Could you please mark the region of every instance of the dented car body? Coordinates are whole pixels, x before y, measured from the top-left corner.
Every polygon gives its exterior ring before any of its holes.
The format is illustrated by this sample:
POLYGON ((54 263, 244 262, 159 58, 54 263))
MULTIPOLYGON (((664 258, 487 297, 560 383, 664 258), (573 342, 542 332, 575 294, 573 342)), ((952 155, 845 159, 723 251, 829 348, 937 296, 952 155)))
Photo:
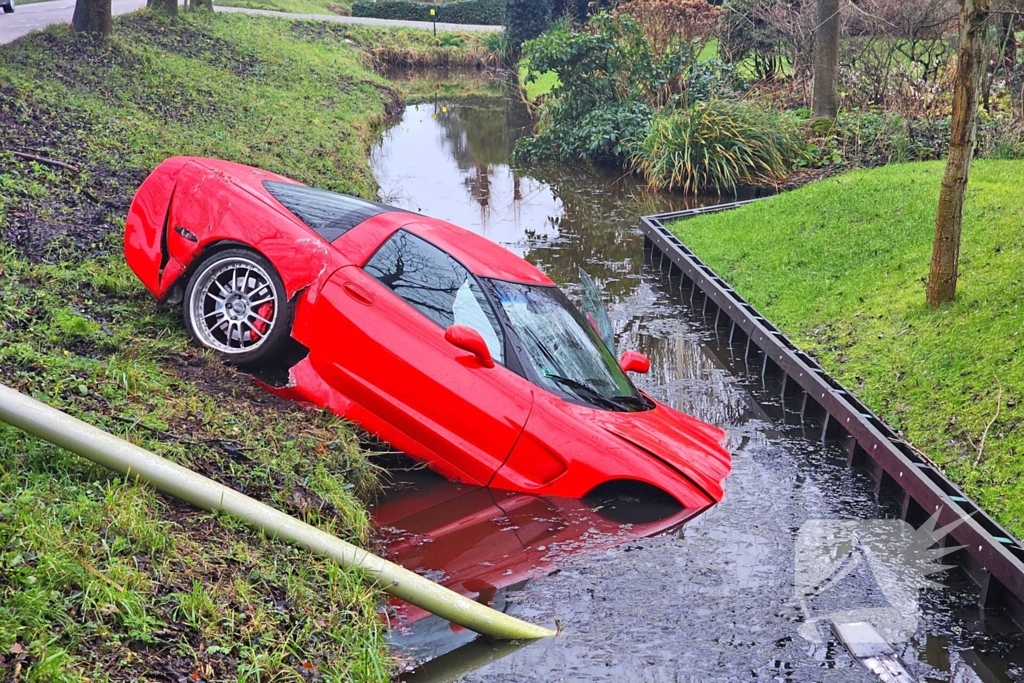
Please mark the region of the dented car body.
POLYGON ((449 223, 361 199, 310 188, 265 171, 223 161, 182 157, 165 160, 140 187, 126 220, 125 253, 129 266, 157 299, 182 306, 186 326, 197 341, 237 364, 287 365, 288 381, 267 388, 281 396, 326 407, 455 481, 543 495, 579 498, 610 482, 638 482, 663 490, 688 508, 701 508, 720 500, 731 463, 721 430, 652 400, 631 383, 625 370, 646 371, 647 360, 635 352, 624 353, 621 367, 589 321, 541 271, 495 243, 449 223))

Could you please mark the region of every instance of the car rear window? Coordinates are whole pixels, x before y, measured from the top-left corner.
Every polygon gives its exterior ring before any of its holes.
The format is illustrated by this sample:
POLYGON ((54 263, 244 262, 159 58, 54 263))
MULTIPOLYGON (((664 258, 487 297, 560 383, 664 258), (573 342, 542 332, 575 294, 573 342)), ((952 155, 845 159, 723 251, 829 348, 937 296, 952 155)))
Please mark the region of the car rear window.
POLYGON ((264 181, 263 185, 271 195, 307 225, 327 241, 332 242, 360 223, 374 216, 390 211, 400 211, 400 209, 375 202, 307 186, 277 181, 264 181))

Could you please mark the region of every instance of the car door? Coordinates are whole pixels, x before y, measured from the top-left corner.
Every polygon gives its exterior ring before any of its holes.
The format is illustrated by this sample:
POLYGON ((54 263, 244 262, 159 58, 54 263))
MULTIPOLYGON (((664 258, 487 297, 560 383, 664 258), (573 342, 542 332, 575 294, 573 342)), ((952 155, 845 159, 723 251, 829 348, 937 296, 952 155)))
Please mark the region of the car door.
POLYGON ((310 360, 323 378, 355 402, 430 451, 433 456, 447 461, 475 484, 485 485, 502 465, 522 431, 534 400, 531 385, 504 366, 504 337, 493 310, 473 276, 450 255, 410 232, 400 230, 386 240, 364 267, 350 266, 337 271, 328 281, 314 304, 310 360), (457 323, 475 328, 488 344, 496 365, 484 368, 471 355, 444 340, 446 327, 457 323))

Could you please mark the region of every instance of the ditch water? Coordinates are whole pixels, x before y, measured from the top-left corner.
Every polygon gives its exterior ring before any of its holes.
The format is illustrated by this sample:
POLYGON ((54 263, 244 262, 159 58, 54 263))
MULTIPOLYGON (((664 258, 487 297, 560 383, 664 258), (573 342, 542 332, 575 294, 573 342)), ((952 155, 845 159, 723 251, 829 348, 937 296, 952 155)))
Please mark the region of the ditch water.
MULTIPOLYGON (((655 398, 729 431, 733 467, 722 503, 696 516, 670 510, 592 509, 579 501, 548 499, 455 485, 425 471, 399 472, 374 511, 381 537, 395 561, 493 606, 535 622, 561 625, 560 636, 525 646, 487 643, 448 623, 403 605, 392 605, 392 647, 411 670, 402 680, 531 681, 878 681, 860 666, 818 619, 836 611, 888 607, 892 595, 882 594, 866 560, 833 587, 802 603, 794 597, 801 569, 794 550, 802 527, 813 520, 873 520, 897 516, 889 501, 876 502, 873 482, 866 473, 846 468, 845 454, 820 442, 820 425, 808 425, 778 398, 779 387, 762 381, 759 367, 747 367, 741 349, 731 350, 660 271, 646 262, 637 217, 723 200, 650 193, 632 179, 582 164, 510 165, 511 146, 531 125, 525 108, 492 84, 471 82, 472 96, 454 96, 460 85, 431 79, 411 82, 422 103, 409 105, 401 121, 385 133, 371 160, 384 201, 452 221, 500 243, 536 264, 579 300, 578 269, 583 267, 604 290, 619 349, 636 348, 651 357, 651 371, 636 382, 655 398)), ((1024 681, 1024 636, 1000 613, 978 609, 976 588, 954 570, 931 576, 947 587, 912 593, 918 605, 900 603, 907 636, 893 647, 911 674, 921 681, 1024 681)))

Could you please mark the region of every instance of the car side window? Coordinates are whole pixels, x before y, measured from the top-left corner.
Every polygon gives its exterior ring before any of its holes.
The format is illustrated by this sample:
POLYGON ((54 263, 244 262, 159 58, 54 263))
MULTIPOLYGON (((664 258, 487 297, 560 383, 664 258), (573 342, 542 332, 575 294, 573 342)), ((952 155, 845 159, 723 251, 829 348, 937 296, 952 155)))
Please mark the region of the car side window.
POLYGON ((492 308, 472 274, 450 255, 426 241, 404 230, 400 230, 387 240, 377 251, 363 269, 445 330, 453 324, 465 325, 478 331, 486 342, 494 361, 504 363, 504 344, 503 333, 492 308))

